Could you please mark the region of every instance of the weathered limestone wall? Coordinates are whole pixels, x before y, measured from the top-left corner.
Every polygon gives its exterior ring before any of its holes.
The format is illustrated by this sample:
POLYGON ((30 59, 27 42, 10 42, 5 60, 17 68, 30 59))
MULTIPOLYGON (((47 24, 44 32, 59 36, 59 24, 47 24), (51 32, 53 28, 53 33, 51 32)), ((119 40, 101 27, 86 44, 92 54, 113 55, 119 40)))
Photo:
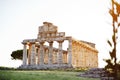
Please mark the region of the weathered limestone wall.
POLYGON ((87 44, 77 40, 73 39, 72 40, 72 61, 73 67, 84 67, 88 68, 86 67, 90 68, 94 68, 98 67, 98 51, 94 48, 87 44))

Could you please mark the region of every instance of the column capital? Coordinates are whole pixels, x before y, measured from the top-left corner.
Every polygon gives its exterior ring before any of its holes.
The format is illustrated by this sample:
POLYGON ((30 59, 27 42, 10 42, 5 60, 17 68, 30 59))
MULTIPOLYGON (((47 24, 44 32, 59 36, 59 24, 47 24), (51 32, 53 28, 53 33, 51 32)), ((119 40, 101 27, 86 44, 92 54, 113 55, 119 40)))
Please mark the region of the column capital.
POLYGON ((26 42, 22 42, 23 45, 26 45, 28 43, 26 42))
POLYGON ((31 46, 36 43, 34 42, 29 42, 28 45, 31 46))
POLYGON ((30 42, 30 44, 35 44, 35 42, 30 42))
POLYGON ((44 42, 40 42, 40 44, 44 44, 44 42))
POLYGON ((52 44, 53 42, 54 41, 49 41, 47 42, 52 44))
POLYGON ((56 42, 60 43, 63 43, 65 41, 63 40, 60 40, 56 42))

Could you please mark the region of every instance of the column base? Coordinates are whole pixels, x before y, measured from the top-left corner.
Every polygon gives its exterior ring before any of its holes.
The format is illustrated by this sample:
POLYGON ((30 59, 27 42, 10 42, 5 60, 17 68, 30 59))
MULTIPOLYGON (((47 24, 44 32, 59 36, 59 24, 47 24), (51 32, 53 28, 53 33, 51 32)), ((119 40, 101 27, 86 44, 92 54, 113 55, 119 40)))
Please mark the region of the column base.
POLYGON ((66 64, 60 64, 62 65, 56 64, 51 64, 53 65, 46 64, 42 64, 44 65, 22 65, 19 67, 17 68, 19 69, 23 69, 34 70, 38 70, 45 69, 43 70, 54 69, 62 69, 73 68, 72 65, 66 64))

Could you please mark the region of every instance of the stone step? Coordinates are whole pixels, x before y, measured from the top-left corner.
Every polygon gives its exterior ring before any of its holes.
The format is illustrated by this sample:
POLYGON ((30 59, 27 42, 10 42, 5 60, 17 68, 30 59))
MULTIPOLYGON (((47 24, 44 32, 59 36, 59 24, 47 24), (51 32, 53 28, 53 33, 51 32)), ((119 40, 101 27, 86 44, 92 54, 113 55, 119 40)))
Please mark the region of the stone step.
POLYGON ((102 78, 102 80, 109 80, 113 80, 113 77, 110 77, 110 79, 109 78, 108 76, 109 76, 109 72, 102 68, 93 68, 91 69, 90 69, 84 73, 79 75, 79 76, 84 77, 97 78, 102 78), (108 79, 107 79, 107 78, 108 78, 108 79))

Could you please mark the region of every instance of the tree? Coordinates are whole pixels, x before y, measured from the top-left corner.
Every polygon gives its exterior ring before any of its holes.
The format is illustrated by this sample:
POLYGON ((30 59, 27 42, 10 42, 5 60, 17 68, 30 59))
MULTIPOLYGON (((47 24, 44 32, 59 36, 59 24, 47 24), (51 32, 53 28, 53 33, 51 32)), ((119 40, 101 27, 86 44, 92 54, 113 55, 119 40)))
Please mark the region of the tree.
POLYGON ((114 74, 114 76, 113 76, 115 80, 118 80, 117 75, 118 68, 117 64, 118 66, 117 61, 117 55, 116 57, 117 49, 116 51, 117 47, 118 35, 118 29, 120 25, 120 22, 118 22, 118 18, 120 17, 120 4, 117 2, 113 0, 111 0, 112 4, 112 7, 109 11, 110 14, 112 18, 112 22, 113 30, 112 41, 108 40, 107 42, 111 48, 111 50, 109 52, 111 59, 106 60, 107 64, 108 63, 106 67, 107 68, 112 69, 112 71, 114 74))
POLYGON ((23 52, 23 50, 15 50, 17 51, 13 51, 11 55, 12 59, 14 59, 17 60, 15 59, 22 60, 23 52))

